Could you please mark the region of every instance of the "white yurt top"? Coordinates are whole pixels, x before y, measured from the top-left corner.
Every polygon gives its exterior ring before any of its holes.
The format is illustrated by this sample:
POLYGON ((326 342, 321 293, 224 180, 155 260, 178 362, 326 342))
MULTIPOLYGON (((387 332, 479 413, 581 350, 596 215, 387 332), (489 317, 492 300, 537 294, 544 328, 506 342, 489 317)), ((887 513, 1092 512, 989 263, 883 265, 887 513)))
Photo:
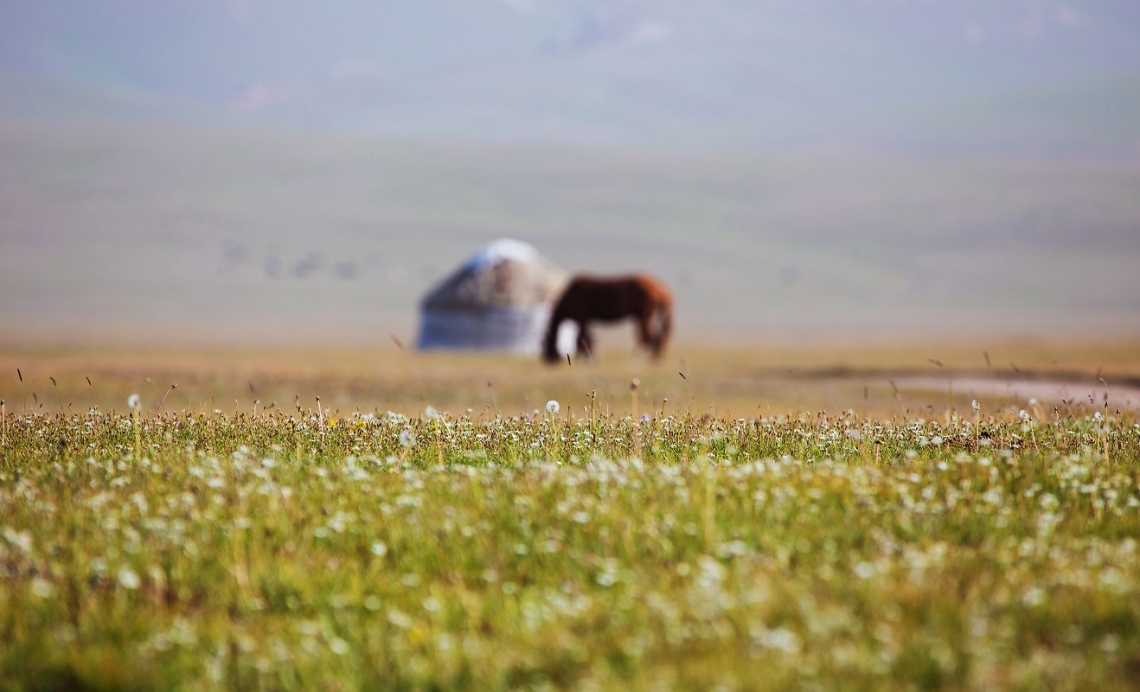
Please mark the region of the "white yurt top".
POLYGON ((547 308, 556 300, 568 281, 568 274, 548 261, 532 246, 524 242, 505 238, 493 242, 479 250, 458 269, 429 292, 422 302, 424 311, 477 311, 495 308, 518 309, 547 308))
POLYGON ((505 260, 511 260, 522 263, 531 263, 541 259, 537 250, 530 244, 510 238, 502 238, 483 247, 466 262, 463 268, 472 271, 478 271, 497 264, 505 260))

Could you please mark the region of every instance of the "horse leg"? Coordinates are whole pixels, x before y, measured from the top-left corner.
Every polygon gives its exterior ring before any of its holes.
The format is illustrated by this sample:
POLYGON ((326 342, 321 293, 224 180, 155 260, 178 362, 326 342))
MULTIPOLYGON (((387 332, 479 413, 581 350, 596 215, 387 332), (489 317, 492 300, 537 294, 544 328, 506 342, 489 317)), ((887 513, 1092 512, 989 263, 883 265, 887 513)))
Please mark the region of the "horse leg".
POLYGON ((578 324, 577 351, 579 355, 585 355, 588 359, 592 359, 592 355, 594 350, 594 339, 587 323, 581 320, 578 324))
POLYGON ((543 350, 543 357, 546 362, 551 363, 555 363, 561 360, 557 347, 557 340, 559 329, 564 319, 560 304, 552 314, 544 339, 543 350))
POLYGON ((655 338, 653 346, 654 357, 659 359, 670 337, 672 325, 671 312, 671 306, 667 304, 659 304, 656 309, 654 318, 655 326, 655 338))
POLYGON ((654 313, 654 309, 650 308, 640 314, 637 321, 637 338, 639 345, 654 353, 656 349, 654 345, 655 339, 652 322, 654 313))

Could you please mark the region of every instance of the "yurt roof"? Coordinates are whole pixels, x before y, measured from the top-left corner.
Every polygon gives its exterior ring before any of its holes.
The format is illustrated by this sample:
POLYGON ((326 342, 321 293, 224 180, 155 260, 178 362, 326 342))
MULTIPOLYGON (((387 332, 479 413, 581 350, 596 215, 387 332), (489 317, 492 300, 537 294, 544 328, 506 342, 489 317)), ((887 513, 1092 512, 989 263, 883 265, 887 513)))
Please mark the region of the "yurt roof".
POLYGON ((474 310, 497 307, 510 308, 528 308, 547 305, 556 300, 568 280, 568 274, 545 258, 532 246, 524 242, 505 238, 496 241, 482 248, 432 290, 423 300, 422 307, 426 310, 474 310))

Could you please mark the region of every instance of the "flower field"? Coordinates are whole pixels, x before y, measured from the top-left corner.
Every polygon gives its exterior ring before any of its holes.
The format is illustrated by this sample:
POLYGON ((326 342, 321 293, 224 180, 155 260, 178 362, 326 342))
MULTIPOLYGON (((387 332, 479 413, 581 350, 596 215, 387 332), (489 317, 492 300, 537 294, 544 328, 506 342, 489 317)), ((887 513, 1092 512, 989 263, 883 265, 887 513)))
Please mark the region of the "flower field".
POLYGON ((529 417, 374 414, 151 414, 5 415, 0 460, 0 689, 323 689, 632 689, 1116 689, 1140 676, 1140 426, 1132 414, 1093 408, 1062 413, 994 409, 930 420, 823 414, 755 418, 567 416, 554 407, 529 417))

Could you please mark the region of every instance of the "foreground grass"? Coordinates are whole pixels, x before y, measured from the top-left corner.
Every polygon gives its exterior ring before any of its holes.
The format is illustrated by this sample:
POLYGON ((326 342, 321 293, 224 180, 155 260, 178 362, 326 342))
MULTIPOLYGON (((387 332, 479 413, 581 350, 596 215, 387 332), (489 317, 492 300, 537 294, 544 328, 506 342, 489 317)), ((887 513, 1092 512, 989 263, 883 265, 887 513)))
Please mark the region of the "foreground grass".
POLYGON ((842 417, 610 420, 405 418, 401 416, 205 416, 186 413, 133 420, 119 415, 7 416, 0 461, 0 689, 785 689, 1104 689, 1140 676, 1140 488, 1140 426, 1127 415, 1055 417, 1034 411, 972 419, 879 421, 842 417))

